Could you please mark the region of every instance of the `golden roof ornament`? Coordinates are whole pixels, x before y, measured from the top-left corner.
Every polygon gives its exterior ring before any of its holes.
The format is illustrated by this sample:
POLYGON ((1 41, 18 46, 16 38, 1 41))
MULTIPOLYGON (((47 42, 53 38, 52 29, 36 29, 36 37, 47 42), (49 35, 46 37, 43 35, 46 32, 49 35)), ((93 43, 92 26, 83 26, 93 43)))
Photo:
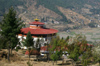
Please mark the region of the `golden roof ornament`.
POLYGON ((38 21, 40 20, 38 19, 37 18, 37 17, 33 20, 38 21))

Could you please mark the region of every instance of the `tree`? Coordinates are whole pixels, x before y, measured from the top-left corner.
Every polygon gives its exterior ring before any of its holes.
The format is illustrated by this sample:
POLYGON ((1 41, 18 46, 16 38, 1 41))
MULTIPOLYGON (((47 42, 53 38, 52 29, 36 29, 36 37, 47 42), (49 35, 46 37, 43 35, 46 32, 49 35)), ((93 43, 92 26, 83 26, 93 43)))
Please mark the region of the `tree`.
POLYGON ((19 40, 16 36, 14 37, 13 38, 11 42, 11 56, 12 54, 12 50, 15 48, 19 41, 19 40))
POLYGON ((94 46, 92 50, 92 54, 94 58, 95 63, 96 62, 99 62, 99 66, 100 66, 100 45, 96 46, 94 46))
POLYGON ((98 24, 94 22, 92 22, 87 25, 92 28, 98 27, 96 25, 98 24))
POLYGON ((6 39, 2 36, 0 36, 0 50, 3 49, 7 48, 6 43, 6 39))
POLYGON ((75 46, 74 50, 70 52, 69 58, 74 59, 72 60, 77 61, 79 56, 79 47, 77 46, 75 46))
POLYGON ((54 66, 54 62, 58 60, 59 58, 59 54, 58 56, 59 52, 57 50, 55 53, 51 54, 51 57, 50 58, 54 61, 53 64, 54 66))
POLYGON ((87 44, 86 37, 84 35, 80 34, 76 34, 74 37, 70 38, 70 40, 68 42, 68 50, 67 50, 69 54, 69 58, 73 59, 74 61, 78 61, 80 54, 81 56, 84 52, 84 50, 85 52, 87 48, 87 44))
MULTIPOLYGON (((39 37, 36 42, 36 49, 39 53, 40 51, 41 46, 40 42, 41 44, 39 37)), ((38 55, 39 57, 38 53, 36 57, 37 59, 38 62, 38 55)))
POLYGON ((53 19, 51 22, 54 24, 54 23, 53 19))
POLYGON ((67 42, 68 42, 70 37, 68 35, 65 40, 67 42))
MULTIPOLYGON (((63 39, 60 39, 58 35, 56 38, 52 38, 51 42, 50 42, 50 45, 51 47, 49 47, 49 51, 50 51, 50 58, 54 61, 56 61, 57 62, 57 60, 62 56, 62 50, 63 50, 63 48, 61 49, 62 45, 61 44, 63 43, 63 39), (61 42, 62 42, 62 43, 61 42)), ((53 62, 53 65, 54 65, 54 62, 53 62)), ((63 45, 64 45, 64 44, 63 45)))
POLYGON ((87 51, 82 54, 82 61, 81 62, 83 66, 87 66, 90 61, 91 61, 92 53, 91 48, 88 48, 87 51))
POLYGON ((15 41, 13 45, 13 40, 14 40, 18 37, 16 35, 20 32, 20 28, 21 29, 23 25, 20 18, 17 18, 16 14, 16 10, 15 12, 12 6, 11 8, 10 8, 8 13, 4 15, 4 17, 1 23, 1 27, 0 25, 2 31, 0 32, 3 37, 7 39, 7 40, 6 44, 8 48, 8 60, 10 61, 9 57, 10 53, 10 49, 12 46, 12 45, 16 46, 17 45, 17 41, 15 44, 15 41))
POLYGON ((33 39, 30 32, 28 32, 26 38, 23 43, 25 47, 26 46, 28 48, 29 54, 29 61, 30 59, 30 51, 32 46, 34 46, 33 39))

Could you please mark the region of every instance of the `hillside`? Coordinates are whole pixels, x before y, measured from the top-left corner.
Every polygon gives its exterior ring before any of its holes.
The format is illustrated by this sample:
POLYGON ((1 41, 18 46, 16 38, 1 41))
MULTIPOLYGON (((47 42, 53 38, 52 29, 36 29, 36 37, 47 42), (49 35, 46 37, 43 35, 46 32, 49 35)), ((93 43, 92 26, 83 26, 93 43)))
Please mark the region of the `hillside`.
MULTIPOLYGON (((100 1, 98 0, 16 0, 18 1, 14 0, 7 1, 5 0, 0 0, 0 20, 2 20, 2 16, 3 16, 5 12, 7 12, 10 7, 13 6, 16 10, 18 14, 18 16, 22 18, 22 20, 26 23, 32 21, 33 21, 33 19, 37 17, 43 22, 47 22, 51 24, 53 20, 54 21, 56 21, 60 22, 61 25, 64 21, 64 23, 69 24, 67 23, 71 24, 68 26, 73 25, 72 27, 75 26, 85 26, 90 23, 93 22, 95 22, 99 24, 100 20, 100 15, 99 17, 100 11, 100 1)), ((67 26, 65 24, 63 25, 67 26)))
POLYGON ((7 11, 9 7, 10 8, 12 6, 17 7, 15 6, 22 5, 23 5, 23 2, 20 0, 0 0, 0 16, 2 16, 6 11, 6 9, 7 11))

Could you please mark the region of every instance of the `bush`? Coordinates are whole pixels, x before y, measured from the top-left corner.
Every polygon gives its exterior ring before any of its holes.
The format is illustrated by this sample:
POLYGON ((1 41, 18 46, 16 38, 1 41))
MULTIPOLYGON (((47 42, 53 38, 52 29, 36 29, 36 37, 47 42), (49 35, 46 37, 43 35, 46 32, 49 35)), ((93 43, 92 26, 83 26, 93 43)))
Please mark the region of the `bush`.
POLYGON ((16 52, 17 51, 20 49, 21 49, 18 45, 16 48, 16 52))
POLYGON ((97 27, 96 24, 98 23, 92 22, 87 25, 92 28, 97 27))
POLYGON ((73 29, 78 29, 82 27, 80 26, 77 25, 73 26, 73 29))
POLYGON ((29 66, 33 66, 33 64, 31 64, 28 60, 27 65, 29 66))

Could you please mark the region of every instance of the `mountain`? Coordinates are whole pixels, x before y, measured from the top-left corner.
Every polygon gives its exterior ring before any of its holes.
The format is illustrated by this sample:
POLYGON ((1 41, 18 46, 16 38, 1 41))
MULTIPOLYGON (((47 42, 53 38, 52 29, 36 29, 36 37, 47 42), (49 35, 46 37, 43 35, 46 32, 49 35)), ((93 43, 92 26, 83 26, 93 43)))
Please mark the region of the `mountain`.
POLYGON ((83 25, 84 26, 92 22, 95 22, 99 24, 100 20, 99 13, 100 15, 100 0, 8 0, 10 1, 6 0, 0 0, 0 17, 1 15, 0 19, 2 19, 2 17, 4 14, 4 13, 8 11, 8 9, 12 6, 17 10, 18 16, 22 18, 22 20, 26 23, 32 21, 33 21, 34 18, 38 17, 38 18, 42 20, 40 21, 47 22, 57 21, 60 22, 62 25, 62 22, 67 23, 68 25, 68 23, 74 26, 74 25, 77 26, 83 25))
POLYGON ((2 16, 5 12, 7 10, 12 6, 16 7, 16 6, 24 4, 22 3, 24 2, 17 0, 0 0, 0 15, 2 16))

